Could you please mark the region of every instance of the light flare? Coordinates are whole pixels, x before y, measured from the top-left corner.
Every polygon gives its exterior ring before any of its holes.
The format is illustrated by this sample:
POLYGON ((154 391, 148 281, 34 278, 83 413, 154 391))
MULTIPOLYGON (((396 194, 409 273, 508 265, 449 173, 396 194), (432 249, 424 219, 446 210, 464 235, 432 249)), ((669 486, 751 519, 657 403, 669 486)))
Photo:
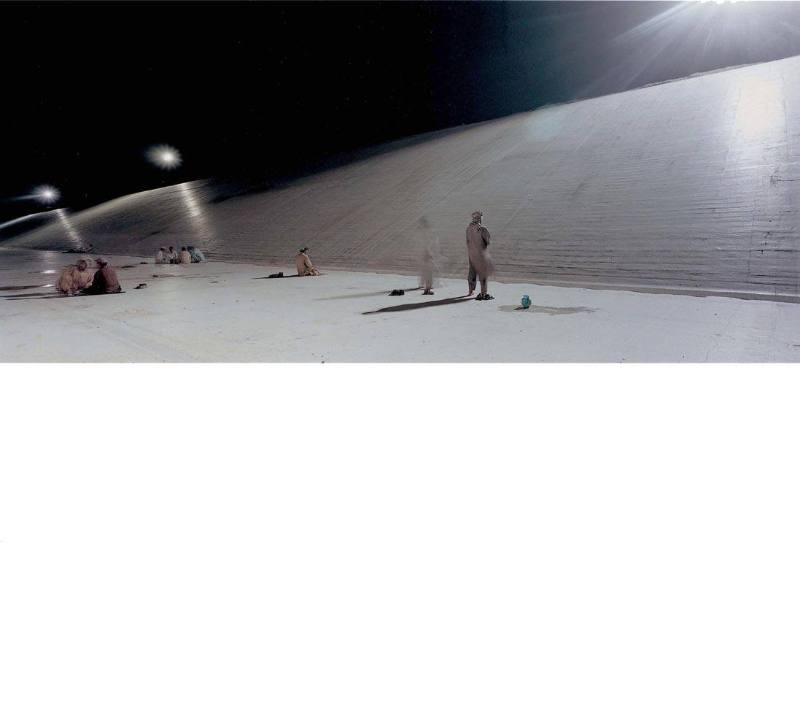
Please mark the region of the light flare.
POLYGON ((28 220, 35 217, 48 215, 54 212, 56 212, 52 210, 44 211, 36 213, 29 214, 1 223, 0 224, 0 230, 28 220))
POLYGON ((777 3, 725 0, 689 0, 671 7, 617 35, 611 43, 629 50, 627 58, 585 87, 578 95, 582 97, 606 93, 611 87, 616 92, 621 86, 627 89, 635 86, 642 75, 662 67, 670 68, 674 57, 693 56, 698 64, 702 64, 706 56, 737 47, 749 53, 754 49, 779 45, 785 42, 787 36, 797 35, 800 30, 779 19, 777 3))
POLYGON ((159 145, 151 148, 147 151, 147 157, 149 161, 158 167, 166 170, 170 170, 179 167, 182 162, 182 158, 180 152, 174 147, 167 145, 159 145))
POLYGON ((32 197, 47 205, 57 202, 61 196, 60 190, 50 185, 43 185, 34 189, 32 197))

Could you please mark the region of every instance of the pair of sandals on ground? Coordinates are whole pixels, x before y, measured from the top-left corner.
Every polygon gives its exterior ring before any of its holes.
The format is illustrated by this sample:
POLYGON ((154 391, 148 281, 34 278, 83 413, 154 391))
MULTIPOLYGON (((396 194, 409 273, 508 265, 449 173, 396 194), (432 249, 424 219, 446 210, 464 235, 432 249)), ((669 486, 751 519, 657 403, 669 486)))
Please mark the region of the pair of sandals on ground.
MULTIPOLYGON (((481 292, 474 299, 479 301, 488 300, 493 300, 494 296, 490 295, 489 293, 485 293, 481 292)), ((434 295, 433 291, 429 288, 427 288, 423 291, 423 295, 434 295)), ((467 295, 471 295, 474 293, 474 289, 471 289, 467 295)))
MULTIPOLYGON (((494 296, 491 295, 487 292, 480 292, 474 299, 480 301, 489 300, 493 300, 494 296)), ((471 288, 468 295, 472 295, 475 290, 471 288)))

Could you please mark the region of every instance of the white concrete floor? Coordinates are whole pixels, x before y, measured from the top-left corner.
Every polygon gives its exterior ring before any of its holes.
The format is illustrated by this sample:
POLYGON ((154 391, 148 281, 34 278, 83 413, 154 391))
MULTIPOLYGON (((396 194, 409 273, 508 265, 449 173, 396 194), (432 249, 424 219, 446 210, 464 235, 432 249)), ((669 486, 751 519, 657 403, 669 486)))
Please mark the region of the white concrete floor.
POLYGON ((140 258, 112 257, 126 293, 112 296, 61 298, 49 287, 61 267, 79 257, 59 253, 0 250, 0 360, 6 362, 193 362, 198 361, 399 362, 745 362, 800 361, 800 304, 724 297, 702 297, 504 283, 492 283, 493 302, 464 299, 465 281, 443 279, 432 298, 415 289, 400 297, 387 296, 392 288, 414 289, 418 280, 409 276, 331 271, 318 278, 263 279, 268 273, 291 269, 216 262, 189 266, 157 266, 140 258), (535 307, 526 311, 516 309, 524 292, 532 297, 535 307), (146 289, 133 289, 140 282, 147 282, 146 289))

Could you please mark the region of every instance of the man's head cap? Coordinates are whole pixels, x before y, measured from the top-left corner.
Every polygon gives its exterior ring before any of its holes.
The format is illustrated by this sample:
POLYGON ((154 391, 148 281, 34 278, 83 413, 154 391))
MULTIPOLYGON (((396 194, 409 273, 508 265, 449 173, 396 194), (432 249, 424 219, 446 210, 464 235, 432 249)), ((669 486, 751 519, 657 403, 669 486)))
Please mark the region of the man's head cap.
POLYGON ((472 212, 472 218, 475 219, 480 219, 483 215, 482 211, 477 210, 472 212))

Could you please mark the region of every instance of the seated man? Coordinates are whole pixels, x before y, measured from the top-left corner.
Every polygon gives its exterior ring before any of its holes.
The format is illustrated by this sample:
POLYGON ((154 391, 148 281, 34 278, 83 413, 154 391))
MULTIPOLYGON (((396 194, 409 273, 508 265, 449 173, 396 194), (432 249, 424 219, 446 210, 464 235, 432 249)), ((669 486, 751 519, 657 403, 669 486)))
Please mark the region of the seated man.
POLYGON ((173 246, 169 246, 169 249, 166 255, 167 262, 171 264, 175 264, 179 262, 178 255, 173 246))
POLYGON ((156 252, 155 257, 155 264, 163 264, 168 263, 167 253, 166 249, 162 247, 156 252))
POLYGON ((92 275, 88 268, 87 260, 81 259, 74 265, 67 266, 62 272, 56 285, 56 290, 63 295, 75 295, 91 285, 92 281, 92 275))
POLYGON ((319 271, 314 267, 307 253, 309 247, 303 247, 298 252, 296 259, 297 272, 299 276, 315 276, 320 275, 319 271))
POLYGON ((188 251, 186 246, 183 246, 180 253, 178 262, 182 264, 189 264, 192 262, 190 253, 188 251))
POLYGON ((188 250, 190 254, 191 258, 191 262, 196 263, 203 262, 207 261, 203 253, 203 252, 193 246, 188 246, 188 250))
POLYGON ((116 273, 103 258, 97 258, 95 261, 98 267, 91 286, 82 291, 85 294, 95 294, 118 293, 122 291, 116 273))

